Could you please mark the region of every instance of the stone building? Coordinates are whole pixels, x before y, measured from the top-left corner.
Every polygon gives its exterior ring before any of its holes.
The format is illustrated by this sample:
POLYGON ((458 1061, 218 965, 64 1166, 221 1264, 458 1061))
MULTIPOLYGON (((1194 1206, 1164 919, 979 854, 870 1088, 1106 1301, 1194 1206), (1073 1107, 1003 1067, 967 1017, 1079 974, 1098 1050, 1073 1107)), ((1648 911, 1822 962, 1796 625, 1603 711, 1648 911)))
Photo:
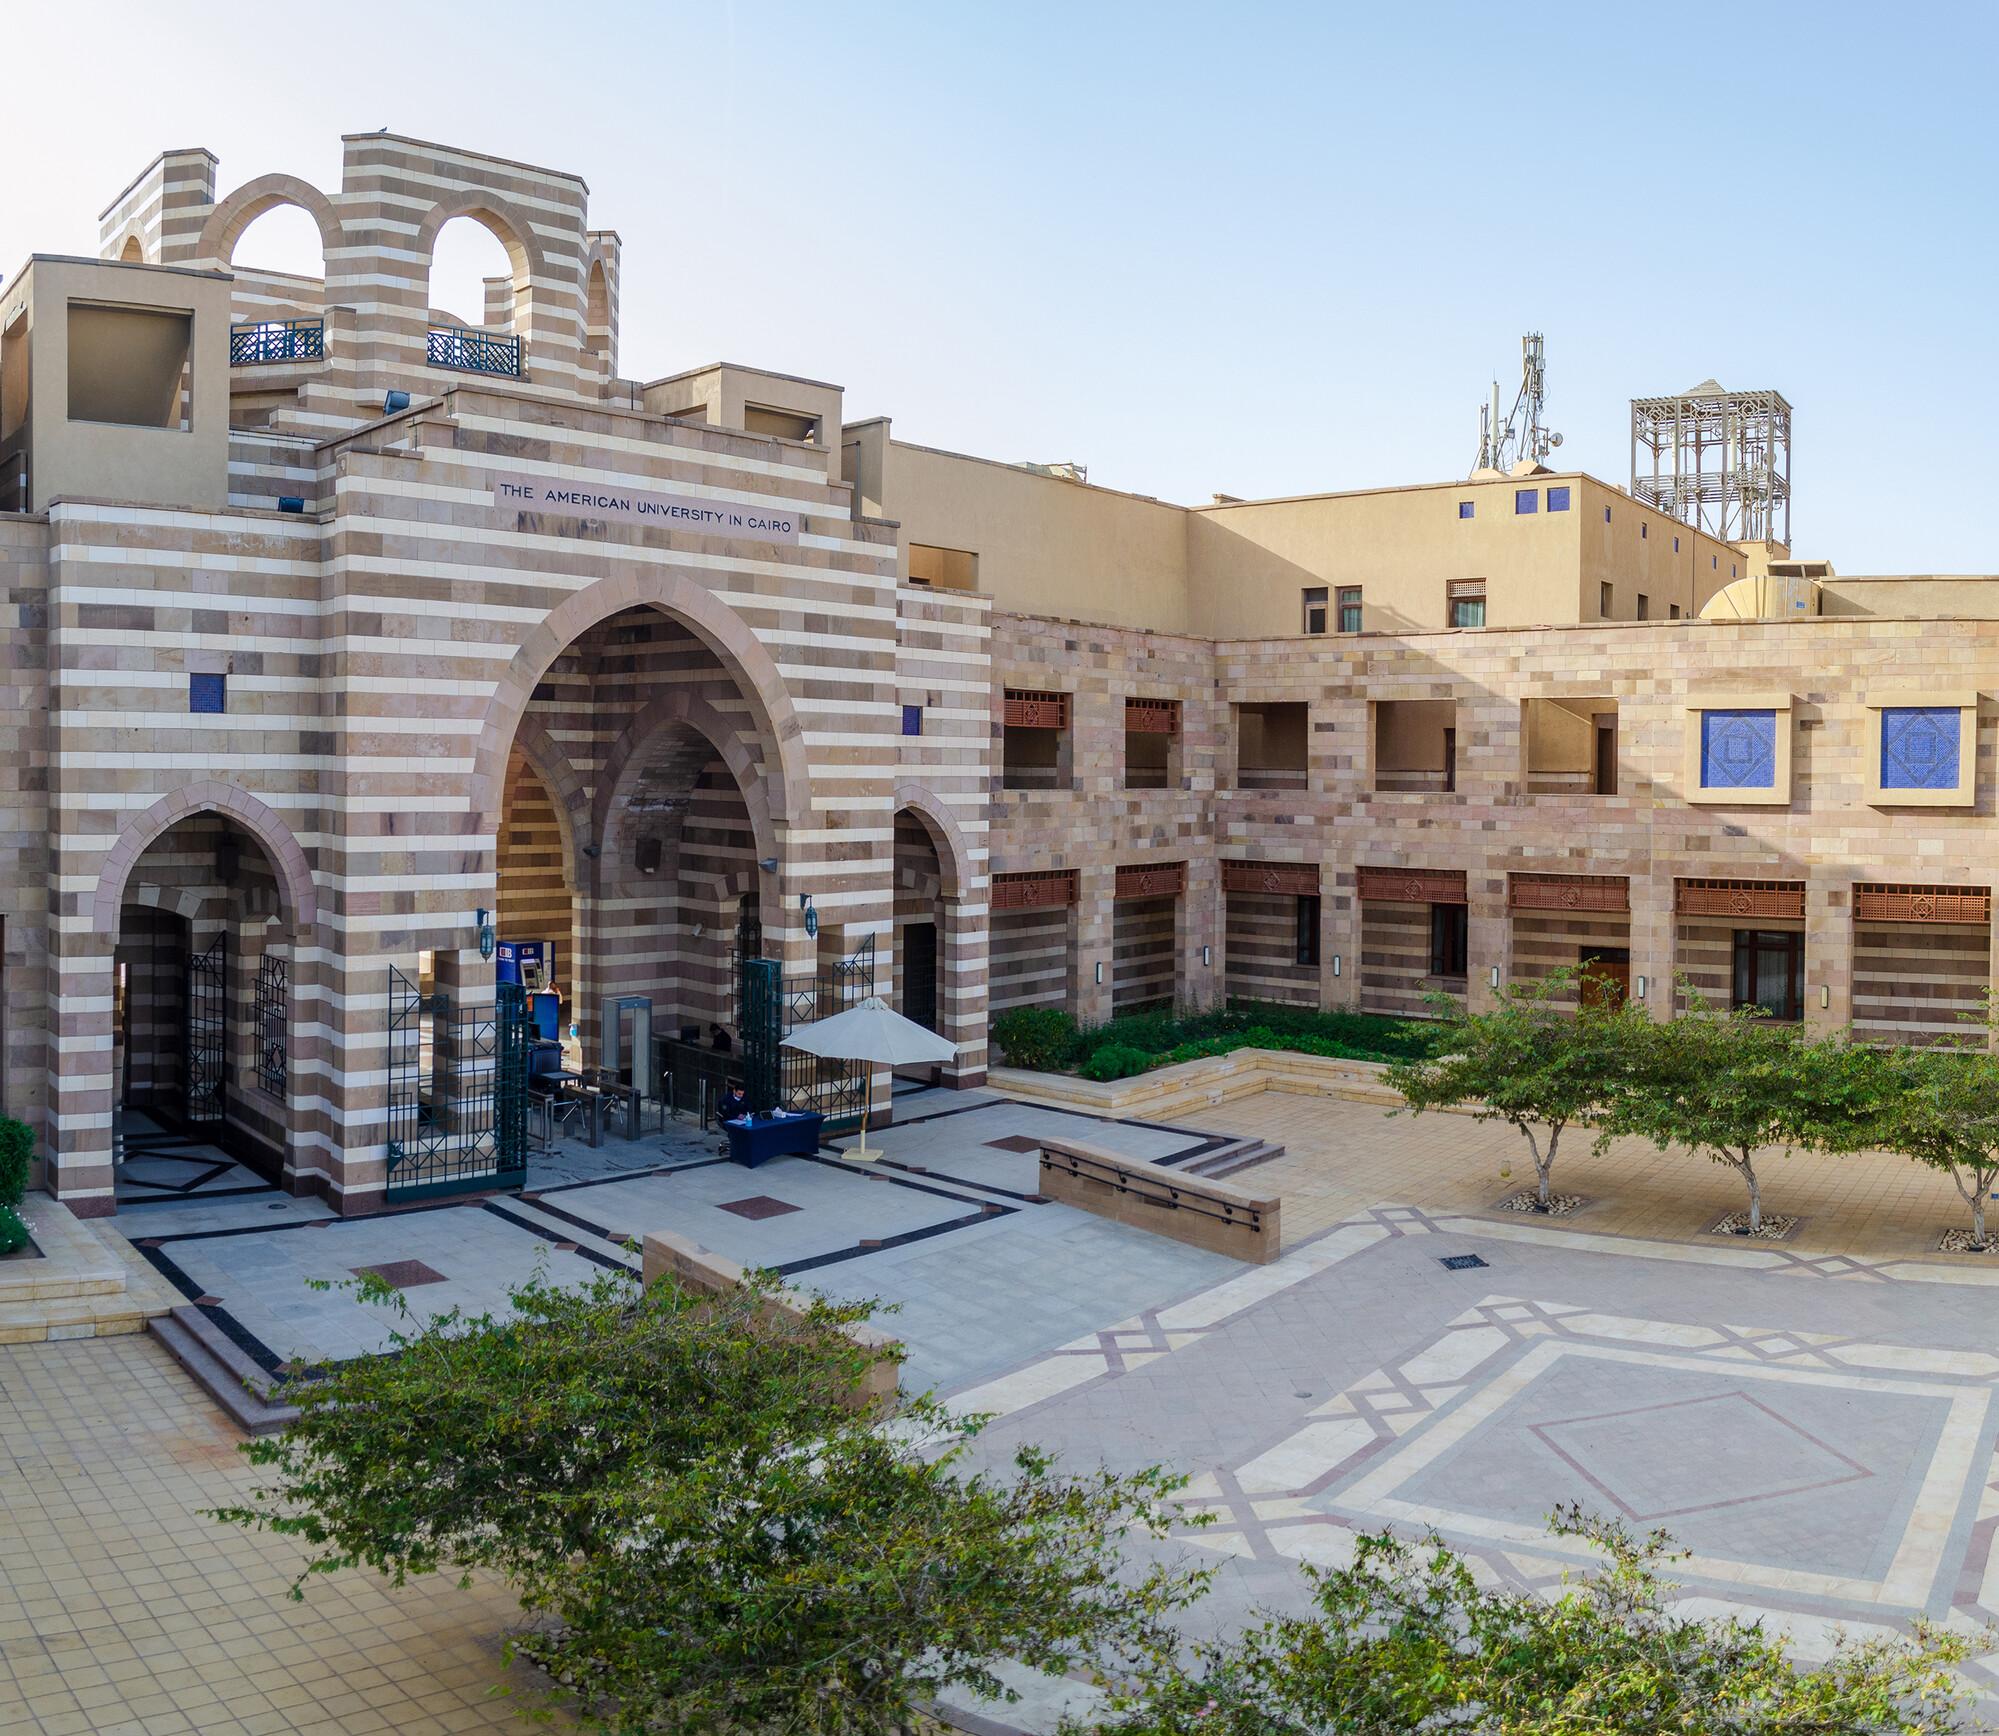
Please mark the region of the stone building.
MULTIPOLYGON (((1982 579, 1845 580, 1776 546, 1720 543, 1581 473, 1487 474, 1466 483, 1188 509, 1090 486, 1072 466, 996 464, 896 441, 886 421, 844 424, 840 387, 727 364, 642 382, 619 375, 619 236, 594 227, 578 177, 386 134, 348 136, 338 191, 265 176, 218 200, 208 152, 165 153, 106 209, 98 259, 37 256, 0 287, 0 564, 12 608, 0 636, 14 734, 0 772, 4 1107, 38 1128, 49 1186, 82 1213, 115 1208, 115 1159, 134 1126, 174 1125, 347 1212, 505 1182, 518 1158, 503 1101, 518 1010, 495 982, 516 941, 541 940, 581 1059, 659 1082, 647 1040, 757 1033, 874 988, 956 1044, 945 1085, 984 1079, 988 1012, 1046 1003, 1083 1017, 1230 997, 1406 1011, 1576 961, 1664 1017, 1676 982, 1889 1039, 1949 1032, 1991 984, 1990 897, 1999 588, 1982 579), (493 231, 511 260, 474 327, 429 306, 428 267, 440 228, 463 215, 493 231), (325 250, 320 279, 232 268, 247 224, 285 203, 310 214, 325 250)), ((840 1111, 888 1082, 819 1072, 786 1085, 840 1111)))

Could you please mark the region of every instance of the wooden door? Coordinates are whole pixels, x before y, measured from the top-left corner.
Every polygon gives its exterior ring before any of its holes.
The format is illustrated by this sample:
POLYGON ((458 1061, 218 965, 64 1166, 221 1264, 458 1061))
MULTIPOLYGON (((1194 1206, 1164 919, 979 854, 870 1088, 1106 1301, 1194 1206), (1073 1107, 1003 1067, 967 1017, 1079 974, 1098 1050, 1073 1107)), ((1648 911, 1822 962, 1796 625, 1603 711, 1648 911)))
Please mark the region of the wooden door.
POLYGON ((1580 960, 1582 975, 1580 985, 1582 1004, 1616 1010, 1628 999, 1630 984, 1630 959, 1628 949, 1601 949, 1582 953, 1580 960))

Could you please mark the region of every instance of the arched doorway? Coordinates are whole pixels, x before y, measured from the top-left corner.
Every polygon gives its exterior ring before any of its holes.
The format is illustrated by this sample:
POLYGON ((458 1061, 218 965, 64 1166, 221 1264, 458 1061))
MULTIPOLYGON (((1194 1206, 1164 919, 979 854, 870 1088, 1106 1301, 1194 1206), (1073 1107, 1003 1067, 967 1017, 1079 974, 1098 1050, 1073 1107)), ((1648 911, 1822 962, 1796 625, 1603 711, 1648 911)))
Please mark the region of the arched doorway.
POLYGON ((166 1200, 204 1198, 279 1184, 292 1168, 291 1016, 295 933, 278 864, 253 831, 212 809, 189 814, 160 830, 137 852, 119 890, 113 958, 113 1142, 115 1198, 120 1207, 166 1200))
POLYGON ((787 939, 773 801, 772 738, 738 675, 686 622, 657 607, 621 608, 583 628, 540 672, 515 730, 499 801, 497 874, 498 950, 539 942, 555 959, 556 1022, 568 1071, 611 1069, 652 1096, 664 1096, 676 1067, 708 1077, 715 1100, 726 1077, 741 1070, 738 973, 746 945, 756 957, 787 939), (635 1054, 642 1007, 648 1052, 635 1054))
POLYGON ((894 841, 895 996, 902 1015, 932 1031, 941 1031, 944 906, 939 851, 924 820, 912 810, 904 809, 896 814, 894 841))

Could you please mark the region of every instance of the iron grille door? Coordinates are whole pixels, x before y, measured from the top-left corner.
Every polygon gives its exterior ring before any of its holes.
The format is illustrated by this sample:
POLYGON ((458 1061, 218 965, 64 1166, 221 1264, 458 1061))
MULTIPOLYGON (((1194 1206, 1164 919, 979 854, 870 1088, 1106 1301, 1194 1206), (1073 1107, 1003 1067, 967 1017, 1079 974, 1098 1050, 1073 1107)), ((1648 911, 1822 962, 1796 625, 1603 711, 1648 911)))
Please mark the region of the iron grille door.
POLYGON ((223 1120, 226 1071, 227 976, 226 965, 226 934, 219 934, 205 951, 190 958, 188 966, 184 1119, 189 1126, 219 1127, 223 1120))
POLYGON ((390 967, 388 1198, 397 1201, 459 1192, 504 1190, 525 1184, 528 1023, 524 990, 517 984, 498 984, 493 1009, 458 1013, 445 993, 422 996, 409 976, 390 967))
POLYGON ((741 962, 740 1023, 744 1062, 744 1089, 750 1111, 764 1113, 778 1106, 782 987, 777 961, 749 957, 741 962))
POLYGON ((285 1095, 288 1070, 288 960, 267 948, 260 962, 257 995, 257 1033, 256 1080, 261 1089, 277 1097, 285 1095))

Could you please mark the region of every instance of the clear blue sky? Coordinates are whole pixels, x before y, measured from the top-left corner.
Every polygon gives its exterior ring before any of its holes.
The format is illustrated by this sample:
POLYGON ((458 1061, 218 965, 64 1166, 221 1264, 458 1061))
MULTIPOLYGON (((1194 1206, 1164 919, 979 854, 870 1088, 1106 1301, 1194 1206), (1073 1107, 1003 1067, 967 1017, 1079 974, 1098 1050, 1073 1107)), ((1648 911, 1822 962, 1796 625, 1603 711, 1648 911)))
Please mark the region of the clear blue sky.
POLYGON ((42 161, 14 160, 0 207, 0 272, 35 250, 94 252, 96 212, 162 146, 205 144, 221 158, 222 189, 276 167, 336 185, 339 133, 384 127, 578 171, 590 182, 593 220, 624 235, 623 370, 644 379, 724 357, 843 383, 850 417, 890 413, 901 437, 1000 457, 1086 461, 1094 481, 1184 501, 1445 479, 1469 466, 1485 382, 1514 375, 1522 331, 1545 330, 1562 461, 1625 481, 1627 400, 1702 380, 1780 388, 1796 406, 1796 544, 1848 572, 1999 570, 1992 511, 1996 138, 1989 112, 1999 13, 1994 5, 1481 6, 620 4, 348 5, 275 11, 22 0, 4 32, 13 137, 48 141, 42 161))

